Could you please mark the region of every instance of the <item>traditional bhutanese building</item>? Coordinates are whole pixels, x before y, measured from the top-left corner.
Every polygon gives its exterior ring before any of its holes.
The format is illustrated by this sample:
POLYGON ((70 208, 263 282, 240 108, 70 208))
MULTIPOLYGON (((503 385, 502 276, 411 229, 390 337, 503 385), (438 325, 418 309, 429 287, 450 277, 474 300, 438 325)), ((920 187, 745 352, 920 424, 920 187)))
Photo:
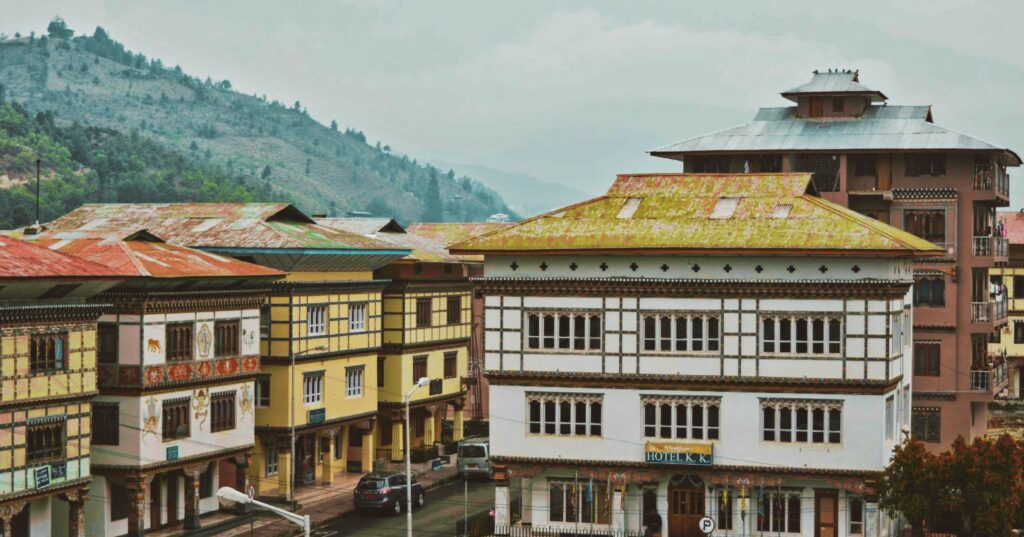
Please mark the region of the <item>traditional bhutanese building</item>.
POLYGON ((776 172, 810 172, 823 198, 902 229, 943 247, 944 255, 923 260, 914 267, 920 293, 914 297, 915 315, 914 414, 913 434, 935 450, 947 449, 959 434, 970 439, 986 433, 989 402, 1006 384, 989 366, 988 340, 1007 325, 1006 303, 990 297, 989 269, 1008 262, 1006 238, 995 235, 997 207, 1008 207, 1010 183, 1007 168, 1022 165, 1016 152, 936 124, 931 105, 893 105, 884 93, 863 83, 857 71, 815 71, 810 81, 780 94, 789 105, 761 108, 747 124, 689 138, 651 151, 654 156, 682 161, 683 171, 701 173, 776 172))
POLYGON ((114 270, 5 236, 0 236, 0 534, 7 536, 85 536, 84 504, 90 487, 93 450, 91 446, 92 418, 91 400, 96 394, 96 323, 103 307, 88 300, 119 281, 114 270))
POLYGON ((383 344, 377 366, 377 390, 379 415, 377 433, 377 445, 391 463, 405 460, 403 397, 412 390, 410 400, 410 446, 412 450, 428 449, 443 441, 457 441, 463 438, 465 396, 474 379, 467 373, 472 331, 472 284, 468 277, 481 274, 482 264, 467 262, 448 253, 444 244, 434 239, 409 232, 393 219, 379 218, 323 218, 316 221, 323 226, 359 234, 409 250, 410 254, 375 271, 375 278, 390 280, 383 293, 383 344), (411 389, 423 376, 431 379, 428 386, 411 389))
POLYGON ((124 204, 86 205, 50 224, 51 229, 85 226, 143 227, 171 243, 258 264, 287 273, 271 286, 269 300, 261 310, 259 323, 261 367, 254 394, 256 443, 249 477, 258 496, 293 500, 295 487, 331 484, 339 471, 372 471, 375 455, 374 434, 378 399, 369 388, 376 386, 377 361, 382 344, 382 292, 389 281, 374 279, 373 271, 410 253, 389 243, 321 226, 290 204, 124 204))
POLYGON ((88 536, 137 536, 159 528, 200 529, 200 515, 219 510, 216 490, 221 484, 247 490, 246 474, 254 445, 254 383, 260 372, 259 345, 259 314, 272 281, 283 276, 281 272, 227 257, 169 244, 148 231, 106 230, 100 221, 74 229, 65 221, 59 229, 26 236, 42 247, 111 268, 123 281, 97 297, 107 305, 97 327, 96 353, 99 394, 92 402, 92 500, 86 504, 88 536))
POLYGON ((989 358, 999 385, 1007 386, 996 395, 1002 399, 1018 400, 1024 397, 1024 213, 1018 212, 999 213, 999 223, 998 232, 1009 242, 1009 263, 1004 267, 992 268, 991 275, 993 284, 1005 286, 1006 293, 997 297, 1007 303, 1009 324, 1002 330, 995 333, 993 340, 989 344, 989 358))
POLYGON ((452 253, 485 255, 485 276, 477 282, 485 300, 485 374, 490 382, 491 460, 496 466, 495 532, 527 535, 538 528, 551 533, 598 530, 637 532, 659 520, 663 536, 703 536, 697 522, 709 515, 717 525, 716 535, 776 534, 843 537, 891 535, 887 517, 879 513, 874 485, 910 422, 913 263, 917 257, 942 254, 941 247, 820 198, 807 173, 733 175, 672 174, 619 176, 606 194, 451 246, 452 253))

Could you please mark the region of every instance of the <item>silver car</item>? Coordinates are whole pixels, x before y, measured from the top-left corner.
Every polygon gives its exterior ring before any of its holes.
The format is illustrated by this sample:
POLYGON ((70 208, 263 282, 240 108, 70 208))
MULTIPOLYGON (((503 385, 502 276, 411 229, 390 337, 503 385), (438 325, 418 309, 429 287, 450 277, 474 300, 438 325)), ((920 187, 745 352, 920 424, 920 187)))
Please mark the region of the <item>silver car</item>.
POLYGON ((489 459, 489 444, 485 441, 471 441, 460 442, 458 450, 458 470, 459 474, 465 477, 474 476, 485 476, 488 478, 493 478, 493 471, 489 459))

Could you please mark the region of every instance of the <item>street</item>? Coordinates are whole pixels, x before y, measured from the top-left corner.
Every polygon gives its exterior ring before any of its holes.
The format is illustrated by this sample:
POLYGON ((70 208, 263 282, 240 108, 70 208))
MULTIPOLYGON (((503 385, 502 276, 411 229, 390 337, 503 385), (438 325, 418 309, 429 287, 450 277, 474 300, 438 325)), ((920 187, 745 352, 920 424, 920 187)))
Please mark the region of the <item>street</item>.
MULTIPOLYGON (((456 521, 464 515, 464 483, 459 481, 426 492, 427 503, 425 508, 413 510, 414 534, 418 536, 447 536, 454 535, 456 521)), ((311 534, 320 537, 345 537, 354 536, 377 537, 402 537, 406 535, 406 516, 404 511, 399 517, 382 513, 359 514, 316 529, 311 534)), ((494 483, 490 481, 470 481, 468 489, 468 511, 469 515, 494 506, 494 483)))

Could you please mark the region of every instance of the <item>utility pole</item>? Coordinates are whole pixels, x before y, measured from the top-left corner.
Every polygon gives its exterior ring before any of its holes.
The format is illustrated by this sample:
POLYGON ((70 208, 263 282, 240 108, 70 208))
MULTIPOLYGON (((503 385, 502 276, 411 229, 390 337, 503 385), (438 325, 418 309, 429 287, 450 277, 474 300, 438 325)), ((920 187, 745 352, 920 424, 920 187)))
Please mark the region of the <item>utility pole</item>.
POLYGON ((41 158, 39 158, 37 153, 36 166, 37 177, 36 186, 35 215, 35 226, 38 230, 40 223, 40 192, 41 162, 41 158))

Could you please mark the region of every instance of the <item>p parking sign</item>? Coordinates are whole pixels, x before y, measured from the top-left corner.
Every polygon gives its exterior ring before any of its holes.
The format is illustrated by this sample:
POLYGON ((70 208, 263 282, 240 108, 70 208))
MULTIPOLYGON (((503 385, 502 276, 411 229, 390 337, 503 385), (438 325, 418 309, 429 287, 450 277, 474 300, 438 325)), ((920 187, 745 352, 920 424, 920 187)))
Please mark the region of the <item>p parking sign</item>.
POLYGON ((713 518, 707 516, 703 516, 698 522, 699 529, 705 534, 709 534, 713 533, 716 528, 716 524, 713 518))

